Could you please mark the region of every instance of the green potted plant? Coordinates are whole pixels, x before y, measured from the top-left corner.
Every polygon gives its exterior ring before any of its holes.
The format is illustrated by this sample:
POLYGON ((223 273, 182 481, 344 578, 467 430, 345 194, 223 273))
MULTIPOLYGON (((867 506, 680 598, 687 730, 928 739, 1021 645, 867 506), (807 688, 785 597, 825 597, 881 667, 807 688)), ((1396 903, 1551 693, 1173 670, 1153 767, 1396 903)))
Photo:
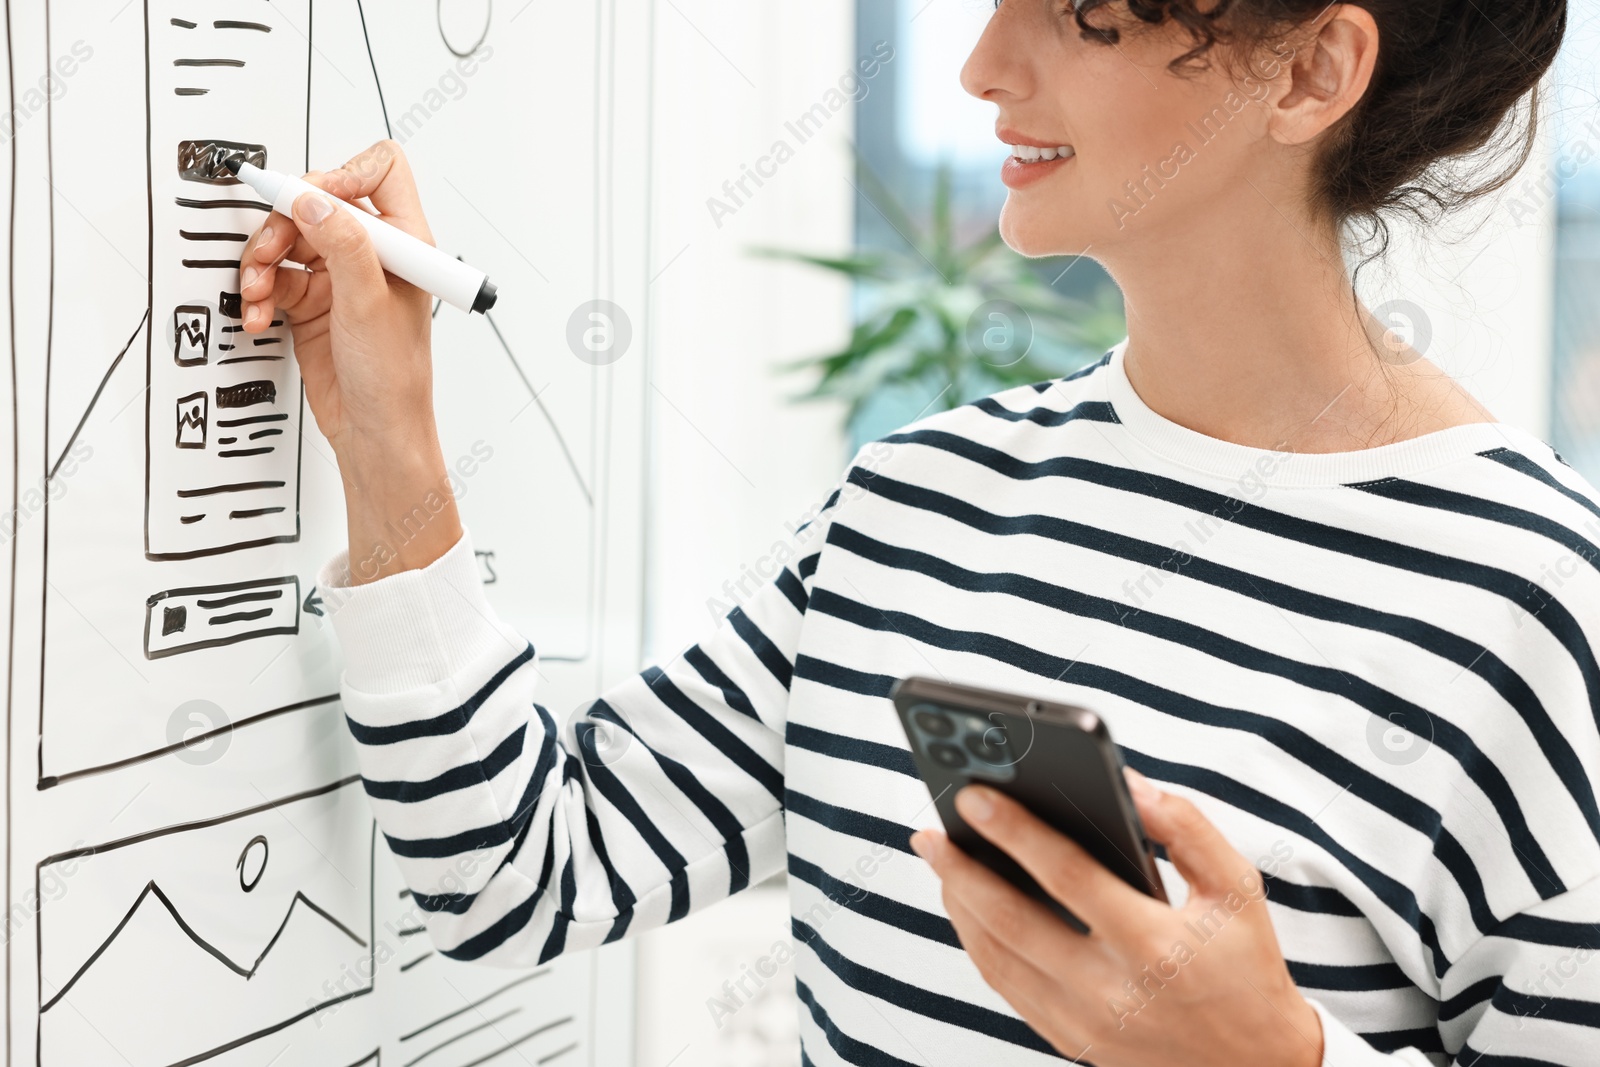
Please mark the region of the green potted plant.
POLYGON ((929 219, 921 226, 864 164, 859 166, 862 193, 904 240, 904 249, 859 251, 837 258, 778 249, 755 249, 755 254, 803 263, 843 275, 856 283, 865 309, 847 344, 838 351, 793 361, 779 368, 786 373, 815 372, 815 382, 794 400, 837 399, 846 402, 846 425, 858 440, 876 436, 876 428, 864 425, 887 397, 891 409, 925 412, 951 408, 1005 388, 1053 379, 1094 361, 1126 334, 1120 297, 1112 285, 1102 287, 1091 302, 1062 296, 1040 277, 1041 265, 1054 277, 1071 263, 1030 260, 1010 250, 993 230, 977 240, 961 242, 955 230, 949 168, 937 173, 929 219))

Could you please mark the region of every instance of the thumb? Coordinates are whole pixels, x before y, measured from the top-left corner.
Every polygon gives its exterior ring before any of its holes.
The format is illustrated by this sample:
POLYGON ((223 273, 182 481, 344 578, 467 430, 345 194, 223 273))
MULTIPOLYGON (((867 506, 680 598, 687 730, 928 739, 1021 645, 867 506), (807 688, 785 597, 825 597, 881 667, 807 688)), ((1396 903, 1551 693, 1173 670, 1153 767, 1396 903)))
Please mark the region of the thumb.
POLYGON ((295 221, 305 240, 325 260, 335 303, 353 309, 369 307, 382 297, 387 288, 385 274, 369 236, 363 225, 328 196, 306 192, 294 202, 295 221))
POLYGON ((1262 880, 1259 872, 1188 799, 1160 791, 1136 771, 1129 769, 1126 777, 1147 836, 1166 847, 1167 856, 1190 887, 1191 894, 1218 897, 1236 891, 1259 899, 1263 894, 1262 880))

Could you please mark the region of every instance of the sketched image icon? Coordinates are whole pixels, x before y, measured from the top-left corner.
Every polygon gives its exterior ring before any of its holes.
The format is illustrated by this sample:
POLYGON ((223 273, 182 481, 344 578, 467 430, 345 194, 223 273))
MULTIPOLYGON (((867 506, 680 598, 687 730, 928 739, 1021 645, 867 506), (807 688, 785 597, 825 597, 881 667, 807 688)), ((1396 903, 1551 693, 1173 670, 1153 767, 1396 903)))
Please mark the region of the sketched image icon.
POLYGON ((207 440, 208 395, 202 391, 181 397, 177 401, 176 418, 177 424, 176 447, 182 449, 205 449, 207 440))
POLYGON ((372 878, 377 835, 358 780, 354 777, 237 812, 77 849, 41 860, 40 875, 71 862, 71 889, 37 918, 40 950, 39 1067, 74 1067, 113 1063, 149 1067, 203 1062, 292 1025, 337 1003, 370 992, 374 968, 372 878))
POLYGON ((208 363, 211 331, 211 308, 204 304, 184 304, 174 309, 172 324, 174 361, 181 366, 192 366, 208 363))

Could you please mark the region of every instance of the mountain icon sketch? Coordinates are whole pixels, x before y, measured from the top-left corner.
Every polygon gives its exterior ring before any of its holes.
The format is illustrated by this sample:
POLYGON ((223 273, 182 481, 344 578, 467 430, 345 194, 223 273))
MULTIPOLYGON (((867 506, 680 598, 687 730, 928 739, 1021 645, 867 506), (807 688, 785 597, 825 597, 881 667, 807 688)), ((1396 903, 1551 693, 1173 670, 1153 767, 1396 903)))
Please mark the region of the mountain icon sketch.
POLYGON ((205 421, 197 407, 184 411, 180 418, 180 429, 203 429, 205 421))
POLYGON ((206 332, 200 320, 196 319, 188 323, 180 323, 175 327, 179 340, 194 348, 204 348, 207 340, 206 332))
POLYGON ((183 916, 161 888, 152 880, 146 884, 116 927, 53 996, 41 1006, 41 1015, 56 1005, 113 945, 147 900, 155 899, 183 933, 191 941, 236 974, 248 980, 254 976, 280 939, 294 914, 297 906, 302 904, 361 948, 367 947, 367 942, 329 912, 312 901, 300 891, 296 891, 276 930, 255 959, 248 967, 233 960, 224 952, 201 937, 183 916))

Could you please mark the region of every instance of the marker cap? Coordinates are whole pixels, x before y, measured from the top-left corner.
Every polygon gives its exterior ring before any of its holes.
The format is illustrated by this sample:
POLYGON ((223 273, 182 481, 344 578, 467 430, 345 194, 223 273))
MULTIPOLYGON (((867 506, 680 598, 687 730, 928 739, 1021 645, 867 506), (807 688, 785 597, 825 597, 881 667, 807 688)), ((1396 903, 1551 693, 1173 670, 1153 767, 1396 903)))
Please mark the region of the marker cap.
POLYGON ((494 307, 497 300, 497 287, 485 278, 480 288, 471 309, 472 313, 485 313, 494 307))

